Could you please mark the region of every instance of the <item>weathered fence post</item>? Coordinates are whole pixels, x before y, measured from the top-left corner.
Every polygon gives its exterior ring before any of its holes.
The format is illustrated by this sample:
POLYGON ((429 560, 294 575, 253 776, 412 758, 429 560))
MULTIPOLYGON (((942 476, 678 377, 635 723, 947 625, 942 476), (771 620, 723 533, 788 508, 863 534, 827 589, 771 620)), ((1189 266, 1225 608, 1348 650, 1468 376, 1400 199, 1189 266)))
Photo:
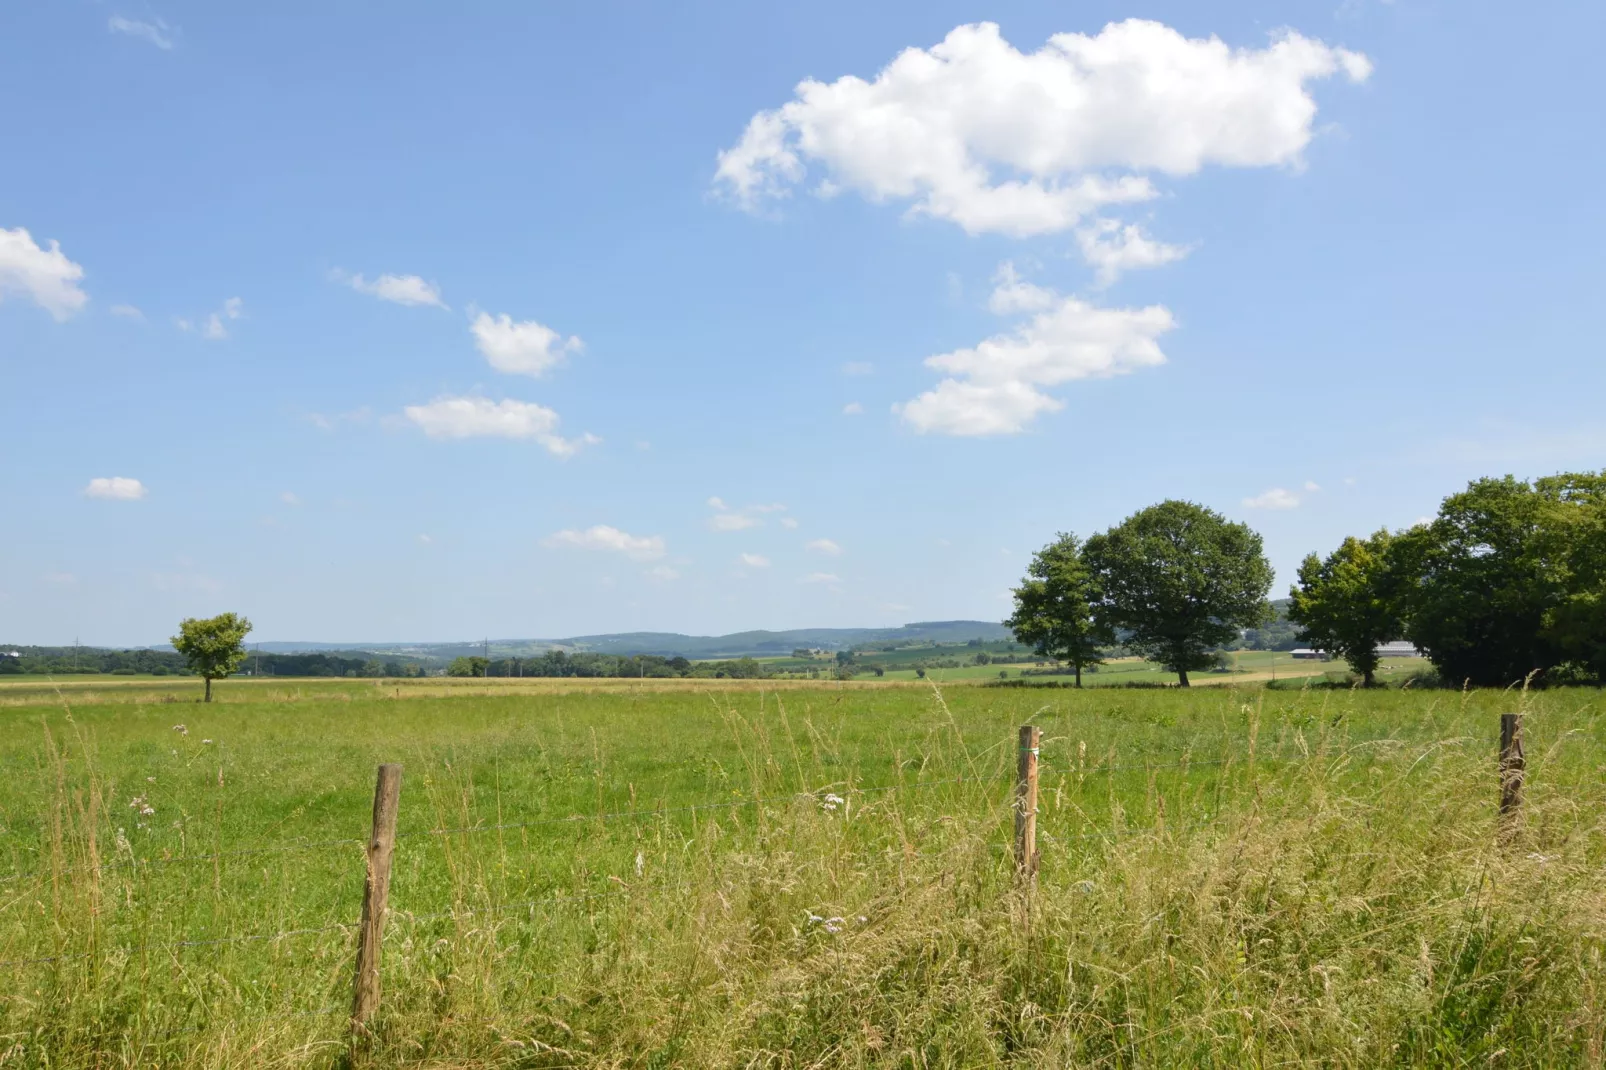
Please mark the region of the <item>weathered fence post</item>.
POLYGON ((1035 845, 1038 792, 1038 759, 1041 730, 1031 725, 1020 726, 1015 812, 1015 855, 1018 873, 1023 878, 1031 878, 1037 871, 1038 855, 1035 845))
POLYGON ((1499 763, 1500 777, 1500 815, 1507 824, 1515 823, 1521 808, 1525 774, 1525 759, 1522 740, 1522 715, 1518 713, 1501 714, 1500 753, 1499 763))
POLYGON ((377 1010, 380 1002, 380 973, 381 943, 386 912, 397 821, 402 770, 401 764, 382 764, 378 768, 373 804, 372 832, 366 848, 366 876, 358 943, 351 1026, 354 1032, 364 1033, 368 1021, 377 1010))

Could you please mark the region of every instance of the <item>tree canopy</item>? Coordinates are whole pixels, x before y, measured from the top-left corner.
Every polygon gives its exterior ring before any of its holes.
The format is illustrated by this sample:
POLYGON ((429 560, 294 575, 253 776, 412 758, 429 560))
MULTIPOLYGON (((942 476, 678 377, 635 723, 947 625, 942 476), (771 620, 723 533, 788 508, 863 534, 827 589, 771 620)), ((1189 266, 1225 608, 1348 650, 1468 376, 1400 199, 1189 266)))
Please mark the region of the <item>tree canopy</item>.
POLYGON ((179 634, 171 639, 172 645, 186 660, 190 668, 205 679, 205 701, 210 702, 212 698, 212 681, 235 673, 245 659, 244 638, 253 629, 250 620, 229 611, 212 618, 187 618, 181 621, 179 634))
POLYGON ((1100 593, 1095 613, 1102 622, 1126 632, 1123 645, 1177 673, 1180 685, 1189 686, 1188 671, 1212 668, 1218 661, 1217 650, 1238 637, 1240 629, 1259 625, 1271 616, 1266 599, 1275 574, 1263 551, 1261 537, 1245 524, 1229 522, 1218 513, 1192 502, 1169 500, 1142 510, 1102 534, 1090 536, 1083 549, 1084 560, 1095 576, 1100 593))
POLYGON ((1393 537, 1382 529, 1366 540, 1348 536, 1337 550, 1323 559, 1312 553, 1300 565, 1297 584, 1292 588, 1288 618, 1302 626, 1301 639, 1344 659, 1371 687, 1379 661, 1378 644, 1399 638, 1402 627, 1398 605, 1391 588, 1388 556, 1393 537))
MULTIPOLYGON (((1060 533, 1055 541, 1036 552, 1020 587, 1014 590, 1015 611, 1003 624, 1012 630, 1017 640, 1032 647, 1038 653, 1074 666, 1077 687, 1082 687, 1082 669, 1102 663, 1102 648, 1114 643, 1113 628, 1094 612, 1100 595, 1096 578, 1084 560, 1080 543, 1073 534, 1060 533)), ((986 664, 983 654, 977 654, 977 664, 986 664)))

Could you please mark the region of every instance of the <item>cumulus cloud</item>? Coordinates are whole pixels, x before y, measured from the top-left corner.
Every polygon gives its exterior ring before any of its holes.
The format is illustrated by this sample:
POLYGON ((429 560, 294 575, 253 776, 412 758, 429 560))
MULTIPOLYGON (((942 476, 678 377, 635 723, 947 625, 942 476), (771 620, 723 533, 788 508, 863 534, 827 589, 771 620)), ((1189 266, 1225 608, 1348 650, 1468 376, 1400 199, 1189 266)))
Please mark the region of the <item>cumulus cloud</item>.
POLYGON ((1187 176, 1209 167, 1297 166, 1312 134, 1317 107, 1307 83, 1341 74, 1358 83, 1370 75, 1366 56, 1283 30, 1265 48, 1232 48, 1216 38, 1188 38, 1160 22, 1131 19, 1107 25, 1098 35, 1056 33, 1038 52, 1020 53, 992 23, 961 25, 931 49, 907 48, 870 81, 849 74, 829 83, 806 78, 787 104, 754 115, 737 144, 719 154, 715 184, 741 205, 756 211, 816 173, 822 194, 850 189, 873 201, 905 201, 911 213, 952 221, 970 233, 996 232, 1018 236, 1064 231, 1105 206, 1148 200, 1158 195, 1150 175, 1187 176))
POLYGON ((749 553, 741 553, 739 556, 740 563, 748 567, 757 568, 769 568, 771 563, 769 559, 761 555, 749 553))
POLYGON ((864 411, 863 405, 858 402, 850 402, 843 406, 842 413, 845 415, 861 415, 864 411))
POLYGON ((507 399, 497 402, 481 396, 441 396, 424 405, 406 406, 404 416, 434 439, 456 439, 478 437, 493 437, 534 440, 556 456, 569 457, 583 446, 599 443, 600 439, 589 433, 574 439, 566 439, 558 434, 560 419, 556 412, 539 404, 507 399))
POLYGON ((560 530, 542 540, 542 544, 549 548, 569 548, 619 553, 633 560, 646 561, 661 559, 666 553, 665 540, 660 536, 634 536, 617 528, 606 525, 596 525, 584 530, 568 529, 560 530))
POLYGON ((840 579, 836 574, 824 572, 815 572, 809 574, 801 579, 800 582, 811 584, 828 584, 832 585, 840 583, 840 579))
POLYGON ((1244 498, 1242 504, 1246 507, 1256 509, 1279 510, 1289 510, 1297 508, 1300 504, 1300 498, 1293 493, 1283 488, 1272 488, 1257 496, 1244 498))
POLYGON ((88 497, 107 500, 138 500, 147 496, 147 489, 140 480, 126 477, 99 477, 91 479, 84 489, 84 494, 88 497))
POLYGON ((449 308, 443 301, 437 286, 416 275, 404 275, 384 274, 372 281, 366 280, 362 274, 351 274, 337 269, 330 274, 336 281, 349 286, 356 291, 390 302, 408 306, 431 306, 443 309, 449 308))
POLYGON ((799 522, 795 518, 789 517, 783 517, 780 521, 781 525, 788 529, 795 529, 799 526, 799 522))
POLYGON ((109 313, 115 316, 143 321, 145 317, 142 311, 137 307, 130 304, 119 304, 110 306, 109 313))
POLYGON ((58 241, 50 240, 47 248, 41 248, 24 227, 9 230, 0 227, 0 301, 9 293, 21 295, 33 301, 59 321, 64 321, 86 304, 89 298, 77 285, 84 275, 83 268, 61 252, 58 241))
POLYGON ((558 332, 536 321, 515 321, 508 315, 494 316, 481 312, 470 325, 478 348, 494 369, 506 373, 538 377, 561 362, 567 354, 580 352, 584 345, 579 338, 572 336, 565 340, 558 332))
POLYGON ((1191 251, 1190 247, 1170 244, 1154 240, 1139 225, 1122 223, 1112 219, 1099 219, 1077 230, 1078 244, 1083 257, 1095 269, 1098 285, 1106 287, 1113 284, 1124 272, 1136 269, 1157 267, 1182 259, 1191 251))
POLYGON ((1318 492, 1322 489, 1315 481, 1307 480, 1304 484, 1304 489, 1308 492, 1318 492))
POLYGON ((162 50, 170 50, 174 48, 177 29, 159 18, 148 21, 131 19, 114 14, 108 21, 108 31, 142 40, 162 50))
POLYGON ((993 276, 994 288, 990 297, 988 306, 991 311, 999 315, 1041 311, 1053 306, 1057 300, 1057 295, 1053 290, 1035 285, 1022 278, 1011 261, 1005 261, 999 265, 993 276))
POLYGON ((302 504, 301 500, 298 495, 291 491, 285 491, 280 494, 280 500, 284 505, 295 507, 302 504))
POLYGON ((831 556, 839 556, 844 552, 842 547, 831 539, 821 538, 805 543, 805 550, 831 556))
POLYGON ((1166 362, 1157 340, 1176 325, 1172 315, 1165 307, 1103 308, 1023 282, 1007 263, 1001 270, 994 296, 996 306, 1004 309, 1042 308, 1014 331, 985 340, 976 346, 926 358, 925 365, 947 375, 935 388, 893 408, 916 432, 971 436, 1018 433, 1039 415, 1061 409, 1064 403, 1038 389, 1075 380, 1112 377, 1166 362))

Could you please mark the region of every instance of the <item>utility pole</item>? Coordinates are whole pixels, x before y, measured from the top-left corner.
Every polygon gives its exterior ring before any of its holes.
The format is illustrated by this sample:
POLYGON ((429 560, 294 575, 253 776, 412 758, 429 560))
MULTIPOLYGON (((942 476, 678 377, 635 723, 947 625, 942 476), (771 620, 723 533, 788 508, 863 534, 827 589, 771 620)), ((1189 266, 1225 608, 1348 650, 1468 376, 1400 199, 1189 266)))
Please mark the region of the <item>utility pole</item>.
POLYGON ((490 673, 489 641, 487 636, 484 640, 484 655, 486 662, 485 676, 489 679, 490 673))

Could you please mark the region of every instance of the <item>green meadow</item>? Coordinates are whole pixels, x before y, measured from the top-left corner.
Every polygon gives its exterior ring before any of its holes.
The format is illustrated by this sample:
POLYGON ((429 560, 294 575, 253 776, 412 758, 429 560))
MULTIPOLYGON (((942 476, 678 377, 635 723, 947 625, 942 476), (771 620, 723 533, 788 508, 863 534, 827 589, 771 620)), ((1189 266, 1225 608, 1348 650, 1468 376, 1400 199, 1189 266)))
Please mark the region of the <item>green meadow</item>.
POLYGON ((1145 690, 703 681, 226 681, 208 706, 188 679, 0 685, 0 1066, 325 1066, 520 1067, 1599 1066, 1606 1057, 1606 735, 1598 691, 1279 690, 1257 685, 1145 690), (353 1042, 347 1020, 375 766, 404 763, 399 833, 383 953, 383 1004, 370 1034, 353 1042), (1017 725, 1043 729, 1038 877, 1021 882, 1011 856, 1017 725), (1525 713, 1526 803, 1516 822, 1499 818, 1495 757, 1500 712, 1525 713))

